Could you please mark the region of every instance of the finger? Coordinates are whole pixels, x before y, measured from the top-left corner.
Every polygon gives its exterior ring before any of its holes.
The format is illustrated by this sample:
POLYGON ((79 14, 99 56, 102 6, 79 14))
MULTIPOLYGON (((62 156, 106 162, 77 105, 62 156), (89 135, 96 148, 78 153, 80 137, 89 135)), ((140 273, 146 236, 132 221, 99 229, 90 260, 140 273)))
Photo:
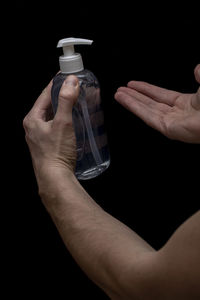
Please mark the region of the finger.
POLYGON ((121 91, 118 91, 115 95, 115 99, 126 108, 132 112, 140 118, 148 125, 158 130, 163 133, 164 133, 165 130, 163 120, 163 113, 160 111, 153 109, 146 104, 140 101, 121 91))
POLYGON ((195 68, 194 73, 196 81, 200 84, 200 64, 198 64, 195 68))
POLYGON ((51 80, 47 87, 43 90, 41 94, 36 101, 33 106, 29 114, 31 115, 35 115, 33 116, 40 119, 46 119, 46 114, 50 114, 49 113, 51 106, 51 92, 52 82, 51 80))
POLYGON ((153 109, 160 110, 162 112, 166 112, 170 110, 171 106, 168 105, 163 103, 160 103, 145 95, 133 89, 125 87, 121 87, 116 91, 121 91, 127 94, 133 98, 134 99, 139 101, 143 103, 149 107, 151 107, 153 109))
POLYGON ((145 82, 137 81, 131 81, 128 83, 128 87, 134 89, 143 94, 159 102, 167 104, 171 106, 173 106, 177 97, 181 94, 180 93, 166 89, 155 86, 145 82))
POLYGON ((57 111, 53 121, 54 125, 59 124, 61 125, 72 124, 72 110, 73 106, 77 100, 77 99, 79 95, 79 82, 77 77, 72 75, 71 75, 67 77, 62 86, 59 94, 58 105, 57 111))

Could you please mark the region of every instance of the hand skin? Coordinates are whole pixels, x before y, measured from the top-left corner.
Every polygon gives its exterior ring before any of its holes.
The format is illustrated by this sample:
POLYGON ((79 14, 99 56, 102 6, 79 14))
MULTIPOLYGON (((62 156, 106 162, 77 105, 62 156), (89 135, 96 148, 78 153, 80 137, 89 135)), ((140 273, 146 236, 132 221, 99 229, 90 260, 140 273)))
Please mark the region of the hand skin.
POLYGON ((199 282, 200 274, 199 260, 200 256, 200 212, 198 212, 178 228, 163 248, 157 251, 154 249, 133 231, 125 225, 107 213, 100 207, 94 201, 81 186, 74 175, 74 166, 76 157, 75 148, 75 140, 72 122, 72 108, 77 99, 79 91, 78 79, 74 76, 69 76, 60 91, 58 109, 54 119, 52 119, 51 106, 51 96, 50 92, 52 83, 44 90, 23 122, 26 134, 26 140, 29 146, 39 190, 39 194, 43 203, 55 224, 66 246, 76 261, 90 279, 94 281, 111 299, 122 300, 134 299, 159 300, 188 299, 192 300, 200 299, 200 286, 199 282))
MULTIPOLYGON (((126 108, 138 116, 148 125, 159 131, 169 138, 190 143, 200 143, 200 87, 195 94, 185 94, 161 88, 144 82, 136 81, 130 81, 126 87, 120 87, 115 94, 115 99, 126 108)), ((200 63, 194 70, 195 77, 198 83, 200 83, 200 63)))

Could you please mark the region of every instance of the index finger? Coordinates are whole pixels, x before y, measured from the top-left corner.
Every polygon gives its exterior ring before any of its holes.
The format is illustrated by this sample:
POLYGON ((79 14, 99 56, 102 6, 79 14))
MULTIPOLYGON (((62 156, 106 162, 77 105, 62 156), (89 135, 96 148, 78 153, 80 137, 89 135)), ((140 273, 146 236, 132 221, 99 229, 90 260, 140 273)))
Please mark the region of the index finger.
POLYGON ((136 90, 141 93, 142 93, 147 96, 158 102, 167 104, 171 106, 173 106, 176 99, 180 94, 179 92, 174 91, 163 88, 150 84, 146 82, 136 81, 131 81, 128 83, 128 87, 136 90))

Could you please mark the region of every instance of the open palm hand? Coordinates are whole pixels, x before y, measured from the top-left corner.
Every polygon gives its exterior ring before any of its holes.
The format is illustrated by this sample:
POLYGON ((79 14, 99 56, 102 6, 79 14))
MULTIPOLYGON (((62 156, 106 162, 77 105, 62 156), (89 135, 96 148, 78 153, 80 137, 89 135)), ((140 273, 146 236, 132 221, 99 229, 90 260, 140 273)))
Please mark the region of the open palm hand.
MULTIPOLYGON (((143 120, 147 124, 155 129, 159 130, 162 133, 169 138, 191 143, 200 143, 200 87, 196 94, 185 94, 161 88, 144 82, 134 81, 130 81, 126 87, 120 87, 115 94, 115 99, 125 107, 143 120)), ((200 83, 200 64, 195 69, 195 76, 198 83, 200 83)))

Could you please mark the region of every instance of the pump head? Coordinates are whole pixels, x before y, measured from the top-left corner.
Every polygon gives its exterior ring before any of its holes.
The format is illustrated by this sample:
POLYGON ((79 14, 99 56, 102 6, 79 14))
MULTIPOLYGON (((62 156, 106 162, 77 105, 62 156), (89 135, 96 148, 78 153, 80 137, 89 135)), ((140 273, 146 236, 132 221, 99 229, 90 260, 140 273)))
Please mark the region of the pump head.
POLYGON ((74 46, 75 45, 90 45, 94 42, 91 40, 76 38, 70 37, 72 38, 68 38, 60 40, 57 45, 57 48, 63 47, 63 55, 59 57, 60 69, 62 73, 66 74, 70 74, 82 71, 84 69, 81 55, 79 53, 75 53, 74 46))

